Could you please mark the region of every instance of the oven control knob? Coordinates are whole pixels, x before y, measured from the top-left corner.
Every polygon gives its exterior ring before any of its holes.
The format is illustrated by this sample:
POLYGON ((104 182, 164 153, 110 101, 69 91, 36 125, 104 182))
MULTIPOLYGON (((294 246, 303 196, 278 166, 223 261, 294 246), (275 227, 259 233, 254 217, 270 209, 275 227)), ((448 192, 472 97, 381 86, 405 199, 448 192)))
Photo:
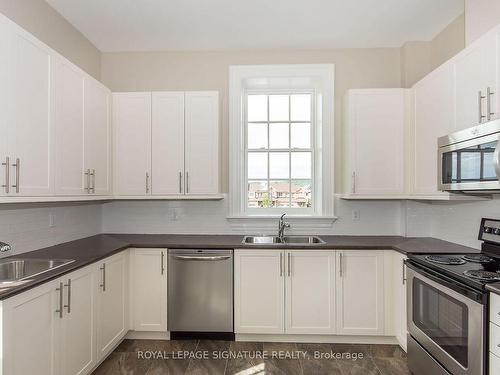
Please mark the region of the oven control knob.
POLYGON ((484 233, 490 233, 492 232, 492 228, 490 227, 485 226, 483 230, 484 230, 484 233))
POLYGON ((500 228, 495 228, 493 233, 496 235, 500 235, 500 228))

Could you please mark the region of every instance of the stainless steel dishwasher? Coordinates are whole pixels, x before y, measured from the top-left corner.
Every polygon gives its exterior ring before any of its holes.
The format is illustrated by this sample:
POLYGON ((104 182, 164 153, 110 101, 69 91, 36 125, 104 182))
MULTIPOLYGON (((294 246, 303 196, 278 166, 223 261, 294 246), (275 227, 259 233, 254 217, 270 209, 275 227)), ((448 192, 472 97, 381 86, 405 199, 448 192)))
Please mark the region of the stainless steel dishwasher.
POLYGON ((194 333, 233 333, 233 250, 215 250, 171 249, 168 253, 168 328, 171 334, 194 333))

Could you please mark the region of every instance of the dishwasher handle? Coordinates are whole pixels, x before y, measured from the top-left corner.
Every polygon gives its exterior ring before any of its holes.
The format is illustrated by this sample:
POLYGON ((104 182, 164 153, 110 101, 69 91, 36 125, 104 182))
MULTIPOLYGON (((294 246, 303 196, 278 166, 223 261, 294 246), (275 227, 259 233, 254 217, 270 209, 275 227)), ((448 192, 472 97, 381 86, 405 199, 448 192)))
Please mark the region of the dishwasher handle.
POLYGON ((231 256, 195 256, 177 255, 173 255, 171 256, 175 259, 184 260, 205 261, 214 261, 227 260, 231 258, 231 256))

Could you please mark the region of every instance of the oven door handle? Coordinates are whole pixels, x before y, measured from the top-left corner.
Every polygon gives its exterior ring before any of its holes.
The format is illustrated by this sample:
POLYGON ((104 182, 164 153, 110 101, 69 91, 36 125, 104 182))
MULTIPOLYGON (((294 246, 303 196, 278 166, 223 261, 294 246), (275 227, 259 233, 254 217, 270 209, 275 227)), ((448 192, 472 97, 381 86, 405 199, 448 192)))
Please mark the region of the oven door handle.
POLYGON ((439 275, 432 270, 424 266, 420 265, 417 266, 409 260, 405 261, 407 267, 413 270, 419 274, 447 288, 448 288, 481 304, 486 304, 486 294, 469 287, 440 273, 439 275))
POLYGON ((495 173, 498 179, 500 180, 500 142, 498 142, 494 152, 493 162, 494 164, 495 173))

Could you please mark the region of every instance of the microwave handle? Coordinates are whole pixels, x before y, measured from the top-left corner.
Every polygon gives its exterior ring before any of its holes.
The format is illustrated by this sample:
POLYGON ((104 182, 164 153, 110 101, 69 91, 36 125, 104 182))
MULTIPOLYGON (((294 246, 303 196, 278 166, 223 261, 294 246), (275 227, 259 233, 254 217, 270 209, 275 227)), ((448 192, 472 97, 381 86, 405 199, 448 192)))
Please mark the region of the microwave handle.
POLYGON ((498 142, 495 150, 493 159, 494 165, 495 173, 498 179, 500 180, 500 139, 499 142, 498 142))

